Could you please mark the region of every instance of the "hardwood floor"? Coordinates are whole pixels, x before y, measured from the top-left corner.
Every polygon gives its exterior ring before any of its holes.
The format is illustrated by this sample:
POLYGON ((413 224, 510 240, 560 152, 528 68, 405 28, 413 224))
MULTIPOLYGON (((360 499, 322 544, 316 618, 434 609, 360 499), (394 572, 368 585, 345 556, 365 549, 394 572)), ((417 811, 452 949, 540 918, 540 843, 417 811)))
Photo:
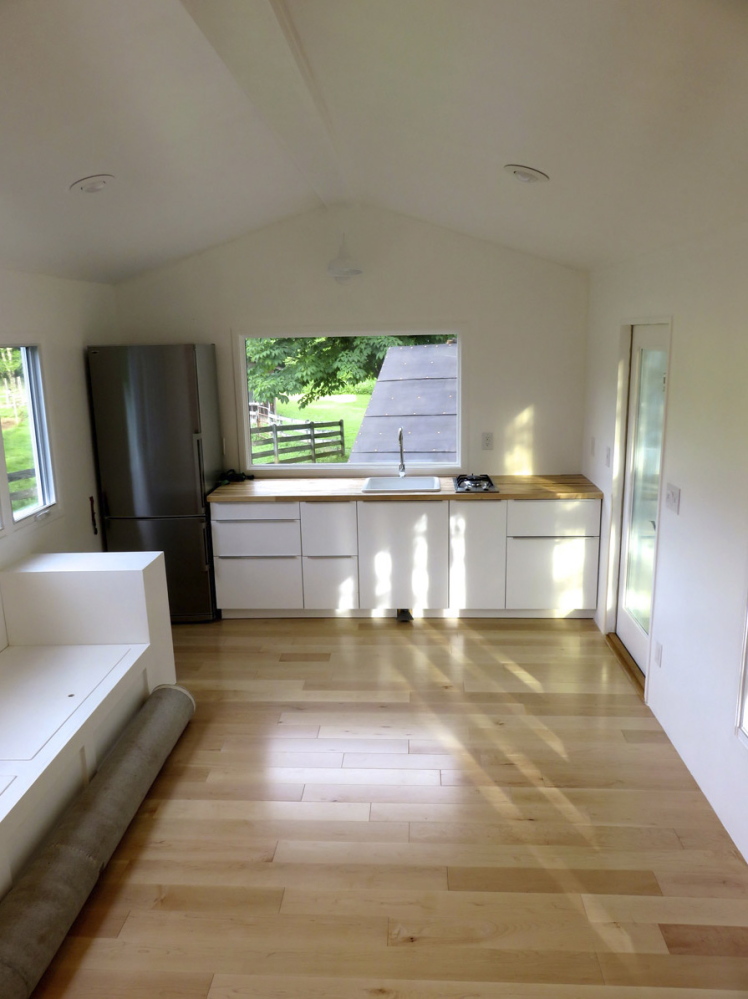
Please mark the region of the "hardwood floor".
POLYGON ((199 700, 197 711, 60 952, 34 994, 34 999, 519 999, 733 999, 748 997, 748 869, 602 636, 587 621, 274 621, 231 621, 175 628, 178 674, 199 700))

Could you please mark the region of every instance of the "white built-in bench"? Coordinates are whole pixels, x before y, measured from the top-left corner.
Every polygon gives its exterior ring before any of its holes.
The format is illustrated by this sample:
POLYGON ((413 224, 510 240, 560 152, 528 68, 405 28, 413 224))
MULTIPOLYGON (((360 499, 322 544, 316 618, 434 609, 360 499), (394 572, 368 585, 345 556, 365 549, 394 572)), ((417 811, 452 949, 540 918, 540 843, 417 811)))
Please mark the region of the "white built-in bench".
POLYGON ((29 857, 76 794, 86 785, 114 741, 156 686, 176 682, 163 557, 162 553, 113 553, 51 554, 34 556, 0 574, 0 747, 0 897, 6 892, 29 857))

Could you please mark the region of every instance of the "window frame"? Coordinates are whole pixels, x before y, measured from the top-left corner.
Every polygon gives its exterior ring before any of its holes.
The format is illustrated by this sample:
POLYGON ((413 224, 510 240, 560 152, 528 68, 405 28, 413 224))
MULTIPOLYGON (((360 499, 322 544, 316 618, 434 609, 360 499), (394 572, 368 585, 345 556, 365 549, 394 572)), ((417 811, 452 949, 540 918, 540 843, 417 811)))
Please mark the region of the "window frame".
POLYGON ((451 323, 449 326, 389 327, 379 326, 366 330, 346 328, 292 329, 285 327, 281 330, 263 330, 250 334, 241 332, 235 333, 234 358, 238 445, 240 460, 243 470, 268 476, 301 477, 355 477, 388 472, 391 466, 396 471, 398 461, 375 463, 337 463, 325 462, 252 464, 251 459, 249 409, 249 395, 246 376, 246 341, 252 339, 311 338, 329 336, 363 336, 404 335, 410 336, 453 335, 457 338, 457 374, 458 408, 456 420, 457 461, 453 463, 419 462, 406 458, 407 468, 438 475, 457 475, 461 470, 463 456, 467 453, 464 427, 462 379, 464 342, 462 328, 451 323))
POLYGON ((18 511, 18 516, 14 515, 5 454, 4 439, 0 432, 0 538, 49 516, 57 505, 57 499, 49 428, 47 417, 40 347, 36 344, 10 343, 3 342, 0 346, 21 351, 22 366, 28 397, 29 417, 31 428, 31 441, 40 500, 38 505, 29 507, 28 512, 18 511))
POLYGON ((742 655, 740 675, 739 692, 735 729, 738 738, 745 748, 748 749, 748 610, 747 608, 741 653, 742 655))

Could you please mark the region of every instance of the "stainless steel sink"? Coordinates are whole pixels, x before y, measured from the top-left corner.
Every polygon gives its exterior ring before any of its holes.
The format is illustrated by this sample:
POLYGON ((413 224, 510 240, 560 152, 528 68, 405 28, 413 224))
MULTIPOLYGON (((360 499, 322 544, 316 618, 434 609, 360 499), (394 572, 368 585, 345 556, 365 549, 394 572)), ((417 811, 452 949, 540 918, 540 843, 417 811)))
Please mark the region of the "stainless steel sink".
POLYGON ((362 488, 362 492, 436 492, 441 490, 441 485, 439 477, 433 476, 418 476, 414 475, 398 476, 380 476, 370 477, 366 479, 362 488))

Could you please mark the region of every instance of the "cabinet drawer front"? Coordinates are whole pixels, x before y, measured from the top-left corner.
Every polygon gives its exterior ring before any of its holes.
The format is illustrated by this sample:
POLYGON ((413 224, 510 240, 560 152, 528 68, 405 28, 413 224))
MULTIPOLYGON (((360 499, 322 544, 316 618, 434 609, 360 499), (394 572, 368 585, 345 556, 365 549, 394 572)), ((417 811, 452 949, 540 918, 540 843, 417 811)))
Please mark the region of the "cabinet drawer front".
POLYGON ((309 609, 328 610, 347 610, 359 608, 358 579, 358 560, 354 557, 303 557, 304 607, 309 609))
POLYGON ((220 609, 301 609, 303 604, 301 558, 219 558, 215 559, 215 577, 217 604, 220 609))
POLYGON ((219 521, 212 524, 214 554, 225 556, 259 556, 266 555, 275 556, 301 555, 299 522, 297 520, 273 521, 219 521))
POLYGON ((300 503, 302 543, 302 548, 304 556, 355 556, 357 552, 357 525, 356 502, 304 502, 300 503))
POLYGON ((299 502, 284 501, 282 502, 233 503, 211 503, 211 522, 222 521, 245 520, 268 520, 299 519, 299 502))
POLYGON ((506 609, 525 610, 556 610, 564 612, 595 609, 597 600, 599 538, 509 538, 507 544, 506 609))
POLYGON ((508 500, 507 536, 512 537, 532 536, 541 537, 558 537, 569 536, 590 537, 599 536, 600 526, 600 500, 595 499, 583 500, 508 500))

